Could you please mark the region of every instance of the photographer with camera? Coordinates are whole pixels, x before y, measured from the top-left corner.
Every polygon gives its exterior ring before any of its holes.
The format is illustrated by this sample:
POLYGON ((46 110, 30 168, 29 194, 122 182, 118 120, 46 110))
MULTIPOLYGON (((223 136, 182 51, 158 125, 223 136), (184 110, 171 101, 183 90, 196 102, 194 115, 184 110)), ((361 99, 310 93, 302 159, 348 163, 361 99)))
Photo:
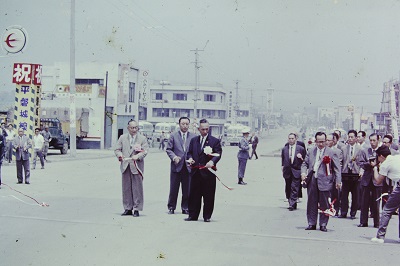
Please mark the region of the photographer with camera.
POLYGON ((374 227, 378 229, 379 223, 379 200, 377 203, 376 199, 381 196, 382 190, 382 184, 379 184, 375 181, 374 176, 373 168, 377 163, 377 158, 376 151, 378 148, 378 139, 377 134, 373 133, 369 136, 370 144, 370 148, 363 149, 360 153, 359 160, 361 171, 360 169, 361 181, 361 208, 360 223, 357 227, 368 227, 368 215, 370 204, 372 201, 371 212, 373 216, 374 227))
POLYGON ((373 242, 380 243, 384 243, 384 239, 386 234, 387 227, 392 215, 400 205, 400 156, 392 156, 390 151, 388 147, 383 145, 376 150, 377 158, 379 165, 373 168, 374 174, 374 178, 378 184, 381 184, 384 180, 386 176, 393 181, 396 185, 389 197, 383 209, 379 225, 379 228, 376 236, 370 240, 373 242))

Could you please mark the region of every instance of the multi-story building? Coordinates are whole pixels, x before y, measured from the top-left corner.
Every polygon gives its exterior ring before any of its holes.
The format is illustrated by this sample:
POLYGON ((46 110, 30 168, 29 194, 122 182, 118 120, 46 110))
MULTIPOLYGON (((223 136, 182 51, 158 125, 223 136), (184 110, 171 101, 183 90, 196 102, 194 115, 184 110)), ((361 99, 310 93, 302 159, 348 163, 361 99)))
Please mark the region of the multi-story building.
MULTIPOLYGON (((77 134, 81 148, 98 148, 103 147, 108 148, 114 146, 120 135, 127 131, 127 124, 130 119, 137 119, 139 110, 138 102, 139 94, 136 84, 138 83, 139 71, 128 64, 108 63, 110 64, 86 63, 80 63, 76 65, 75 84, 76 92, 75 97, 77 130, 77 134)), ((43 66, 42 83, 43 99, 41 103, 42 107, 42 118, 48 118, 57 117, 65 124, 69 123, 70 111, 70 74, 69 63, 57 63, 53 66, 43 66)))
POLYGON ((190 118, 192 123, 198 123, 199 119, 206 118, 210 124, 211 134, 215 136, 219 135, 223 133, 223 126, 226 121, 227 111, 227 106, 226 91, 221 85, 213 86, 200 86, 196 91, 193 85, 185 85, 175 84, 164 81, 155 81, 150 86, 150 96, 146 104, 147 108, 147 121, 155 124, 161 122, 166 122, 177 123, 180 116, 186 116, 190 118), (196 108, 197 114, 193 113, 196 108))

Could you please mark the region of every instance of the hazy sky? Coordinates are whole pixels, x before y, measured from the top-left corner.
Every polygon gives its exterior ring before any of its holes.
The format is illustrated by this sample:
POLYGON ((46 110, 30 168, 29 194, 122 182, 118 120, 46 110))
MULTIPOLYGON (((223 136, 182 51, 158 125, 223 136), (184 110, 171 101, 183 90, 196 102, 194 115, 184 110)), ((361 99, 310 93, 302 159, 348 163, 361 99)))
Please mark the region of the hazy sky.
MULTIPOLYGON (((205 49, 200 54, 200 82, 221 83, 228 89, 235 87, 235 80, 239 80, 239 87, 244 100, 253 89, 255 103, 261 103, 261 97, 270 86, 275 89, 275 110, 284 109, 300 110, 305 106, 329 106, 352 104, 365 107, 370 111, 379 111, 383 83, 392 78, 398 79, 400 68, 400 2, 391 0, 384 1, 366 0, 293 0, 289 1, 247 0, 152 0, 148 1, 128 0, 76 0, 76 62, 92 61, 97 62, 132 62, 137 68, 148 69, 152 79, 194 83, 194 48, 205 49)), ((12 64, 16 62, 39 63, 45 65, 51 65, 56 62, 69 60, 70 14, 70 1, 64 0, 1 0, 1 11, 0 28, 3 32, 9 25, 19 25, 25 28, 29 36, 28 48, 21 55, 0 58, 0 92, 14 91, 11 82, 12 64)))

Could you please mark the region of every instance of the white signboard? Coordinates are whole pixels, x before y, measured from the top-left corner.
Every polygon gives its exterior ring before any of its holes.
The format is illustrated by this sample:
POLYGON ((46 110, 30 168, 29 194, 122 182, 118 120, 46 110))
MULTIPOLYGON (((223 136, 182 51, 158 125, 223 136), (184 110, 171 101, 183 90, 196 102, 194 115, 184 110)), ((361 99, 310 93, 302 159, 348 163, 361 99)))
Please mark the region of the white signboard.
POLYGON ((11 26, 6 29, 3 33, 2 38, 2 46, 4 50, 8 53, 16 54, 17 53, 22 52, 25 47, 26 47, 27 41, 27 34, 25 30, 22 27, 18 26, 11 26))

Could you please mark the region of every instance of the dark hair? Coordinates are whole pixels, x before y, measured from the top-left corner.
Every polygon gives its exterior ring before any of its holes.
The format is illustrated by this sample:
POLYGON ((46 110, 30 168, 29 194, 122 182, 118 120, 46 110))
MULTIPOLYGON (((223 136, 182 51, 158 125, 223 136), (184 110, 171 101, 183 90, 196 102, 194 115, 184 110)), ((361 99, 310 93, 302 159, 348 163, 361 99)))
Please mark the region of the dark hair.
POLYGON ((376 133, 372 133, 369 135, 369 139, 372 137, 376 136, 378 140, 378 135, 376 133))
POLYGON ((40 131, 40 129, 39 128, 35 128, 35 131, 40 131))
POLYGON ((366 138, 364 137, 366 137, 366 132, 364 131, 360 131, 362 130, 358 131, 358 133, 361 133, 362 137, 366 138))
POLYGON ((128 122, 128 126, 130 123, 131 122, 135 122, 135 123, 137 122, 133 119, 130 119, 128 122))
POLYGON ((356 131, 352 129, 353 130, 349 130, 348 133, 348 135, 352 133, 353 133, 356 138, 357 134, 357 131, 356 131))
POLYGON ((190 124, 190 119, 187 117, 180 117, 178 122, 180 125, 181 120, 186 119, 189 121, 190 124))
POLYGON ((207 119, 204 119, 204 118, 200 120, 199 123, 200 124, 204 123, 208 123, 207 119))
POLYGON ((389 143, 392 143, 393 139, 394 138, 390 135, 386 135, 382 138, 388 138, 389 139, 389 143))
POLYGON ((381 155, 386 158, 387 156, 391 154, 389 147, 388 147, 384 145, 383 145, 379 147, 376 151, 377 156, 380 156, 381 155))
POLYGON ((336 138, 337 141, 339 141, 340 137, 339 136, 336 132, 333 132, 332 134, 334 138, 336 138))
POLYGON ((295 138, 297 138, 297 135, 294 133, 289 133, 289 135, 287 136, 294 135, 295 138))
POLYGON ((326 133, 322 132, 318 132, 315 134, 315 138, 316 140, 317 136, 325 136, 325 140, 326 138, 326 133))
POLYGON ((338 130, 334 130, 334 134, 335 132, 338 136, 339 136, 338 141, 339 139, 341 135, 341 131, 337 129, 338 130), (336 132, 340 132, 338 133, 337 134, 336 132))

